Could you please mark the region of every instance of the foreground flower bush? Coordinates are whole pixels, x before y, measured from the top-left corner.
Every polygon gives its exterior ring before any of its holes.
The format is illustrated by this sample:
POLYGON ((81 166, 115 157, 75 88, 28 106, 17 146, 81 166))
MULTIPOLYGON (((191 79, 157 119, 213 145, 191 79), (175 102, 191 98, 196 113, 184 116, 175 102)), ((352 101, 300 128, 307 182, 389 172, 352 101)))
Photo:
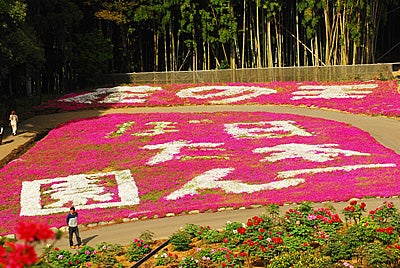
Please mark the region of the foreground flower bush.
MULTIPOLYGON (((264 214, 250 218, 245 223, 228 221, 221 230, 214 230, 207 226, 188 224, 171 234, 169 244, 144 263, 142 267, 255 267, 272 267, 276 268, 297 267, 319 267, 323 268, 338 267, 377 267, 398 267, 400 263, 399 233, 400 229, 400 213, 393 203, 385 201, 382 205, 367 212, 365 203, 353 200, 341 213, 347 215, 346 220, 342 220, 336 211, 329 207, 313 207, 311 203, 304 202, 282 214, 278 211, 280 207, 274 204, 267 207, 264 214), (354 208, 354 215, 348 212, 354 208), (361 207, 361 214, 357 211, 361 207)), ((103 242, 94 247, 87 246, 72 252, 51 247, 38 260, 33 250, 23 251, 18 255, 8 253, 8 262, 15 264, 24 263, 33 267, 131 267, 140 259, 150 252, 149 248, 159 243, 153 240, 151 233, 147 231, 129 245, 110 244, 103 242)), ((4 267, 24 267, 23 265, 7 266, 2 258, 4 267)), ((45 240, 47 235, 40 238, 45 240)), ((30 228, 25 224, 24 228, 30 228)))
MULTIPOLYGON (((183 251, 173 251, 175 245, 171 245, 161 253, 170 257, 168 267, 174 267, 178 264, 182 267, 271 267, 277 268, 296 267, 396 267, 400 264, 399 226, 400 214, 391 202, 385 202, 380 206, 367 212, 365 203, 353 200, 347 208, 353 207, 355 212, 357 207, 362 207, 360 218, 358 214, 343 221, 330 206, 313 208, 310 202, 304 202, 292 209, 287 210, 285 214, 279 215, 279 206, 275 205, 268 206, 264 215, 251 217, 246 223, 234 222, 228 222, 221 231, 216 232, 208 227, 189 224, 171 236, 171 244, 175 241, 173 236, 185 234, 191 237, 190 249, 181 254, 182 258, 172 257, 183 251), (209 240, 210 236, 219 237, 213 241, 209 240), (377 212, 380 217, 376 218, 377 212)), ((156 255, 149 266, 156 266, 160 256, 156 255)), ((341 213, 349 210, 345 208, 341 213)))
POLYGON ((326 108, 360 114, 392 116, 396 117, 400 116, 400 95, 398 91, 398 86, 395 80, 389 81, 343 82, 320 83, 314 82, 288 82, 250 83, 183 84, 161 85, 121 86, 110 88, 100 88, 90 91, 79 93, 73 93, 51 101, 36 109, 57 108, 65 111, 101 107, 140 107, 198 105, 218 105, 223 104, 236 105, 240 104, 279 105, 287 105, 326 108))
POLYGON ((19 222, 16 226, 15 231, 17 240, 3 238, 0 242, 0 267, 11 268, 20 268, 35 264, 39 261, 39 257, 36 252, 35 247, 41 243, 49 240, 53 240, 61 233, 56 233, 46 224, 39 224, 31 222, 19 222))
POLYGON ((65 215, 72 204, 80 211, 80 224, 104 221, 119 221, 125 218, 162 217, 169 213, 178 214, 193 210, 204 211, 214 211, 226 207, 240 208, 258 204, 280 204, 307 201, 341 201, 369 196, 389 197, 399 195, 400 161, 399 155, 377 143, 369 134, 342 123, 326 120, 293 115, 258 112, 221 112, 217 113, 190 113, 116 114, 79 120, 62 125, 52 131, 31 150, 2 169, 0 173, 2 203, 0 233, 12 233, 14 223, 22 219, 28 219, 58 227, 65 225, 65 215))

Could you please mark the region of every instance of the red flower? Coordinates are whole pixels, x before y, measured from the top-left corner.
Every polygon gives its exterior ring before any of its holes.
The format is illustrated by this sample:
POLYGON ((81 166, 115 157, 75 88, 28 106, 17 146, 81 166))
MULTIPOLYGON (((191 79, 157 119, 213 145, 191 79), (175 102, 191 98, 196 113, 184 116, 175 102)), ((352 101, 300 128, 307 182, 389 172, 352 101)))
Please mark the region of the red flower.
POLYGON ((283 239, 280 237, 276 237, 272 238, 272 239, 275 245, 276 244, 282 244, 283 243, 283 239))
POLYGON ((388 234, 392 234, 394 230, 394 227, 391 226, 386 228, 386 233, 388 234))
POLYGON ((55 235, 54 233, 47 224, 36 223, 30 222, 19 222, 16 228, 16 232, 17 236, 18 239, 23 240, 27 242, 32 242, 36 241, 41 240, 53 239, 55 235))
POLYGON ((3 245, 7 248, 6 252, 2 246, 3 250, 0 250, 0 264, 4 264, 4 267, 22 268, 27 265, 31 265, 37 262, 38 260, 34 247, 28 244, 24 244, 8 242, 3 245))
POLYGON ((352 205, 348 206, 344 208, 345 211, 349 211, 354 212, 355 210, 354 206, 352 205))
POLYGON ((357 201, 356 200, 352 200, 350 203, 350 205, 354 205, 353 206, 357 204, 357 201))
POLYGON ((265 229, 261 228, 258 230, 262 233, 266 232, 265 231, 265 229))
POLYGON ((242 235, 246 233, 246 228, 241 227, 237 229, 238 233, 242 234, 242 235))
POLYGON ((392 202, 388 202, 390 203, 387 203, 387 207, 390 209, 393 207, 393 203, 392 202))
POLYGON ((363 201, 360 205, 360 208, 363 209, 367 206, 366 205, 363 201))

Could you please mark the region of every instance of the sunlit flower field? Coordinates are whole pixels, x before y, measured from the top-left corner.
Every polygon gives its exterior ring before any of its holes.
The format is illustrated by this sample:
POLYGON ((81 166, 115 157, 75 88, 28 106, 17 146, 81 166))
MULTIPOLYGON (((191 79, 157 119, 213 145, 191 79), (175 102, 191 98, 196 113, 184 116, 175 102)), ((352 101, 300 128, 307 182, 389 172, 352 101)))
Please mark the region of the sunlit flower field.
MULTIPOLYGON (((136 218, 175 215, 192 211, 214 211, 226 207, 238 208, 261 204, 280 204, 305 201, 346 201, 351 198, 396 196, 400 193, 399 178, 400 155, 381 145, 367 133, 346 124, 328 120, 295 115, 260 112, 216 112, 212 113, 177 113, 115 114, 77 120, 58 126, 26 153, 0 170, 1 189, 0 234, 11 233, 16 222, 25 219, 60 227, 65 225, 65 214, 73 204, 80 212, 80 223, 85 223, 136 218)), ((272 83, 261 85, 171 85, 165 88, 150 86, 118 87, 66 96, 53 102, 64 110, 71 110, 97 107, 189 105, 248 104, 284 104, 336 109, 349 112, 398 116, 400 111, 399 97, 393 81, 374 81, 369 83, 320 85, 313 83, 272 83)))
POLYGON ((297 82, 241 83, 209 84, 183 84, 138 86, 130 85, 106 88, 100 88, 90 91, 70 94, 49 102, 44 107, 58 108, 65 111, 100 107, 142 107, 169 106, 218 105, 226 104, 233 105, 285 105, 329 109, 359 114, 394 116, 400 116, 400 94, 395 80, 377 81, 337 83, 297 82))

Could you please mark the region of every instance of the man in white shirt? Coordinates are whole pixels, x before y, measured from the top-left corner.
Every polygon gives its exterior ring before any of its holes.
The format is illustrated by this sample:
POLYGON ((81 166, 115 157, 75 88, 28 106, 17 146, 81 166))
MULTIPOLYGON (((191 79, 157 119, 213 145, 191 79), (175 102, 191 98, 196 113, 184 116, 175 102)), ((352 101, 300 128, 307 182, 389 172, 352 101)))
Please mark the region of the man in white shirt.
POLYGON ((75 247, 73 243, 73 234, 75 234, 79 248, 81 248, 82 243, 81 239, 79 235, 78 222, 78 214, 75 210, 75 207, 71 207, 70 209, 70 213, 67 215, 66 220, 67 223, 69 228, 69 240, 70 248, 72 249, 76 248, 75 247))
POLYGON ((3 125, 0 123, 0 145, 2 145, 2 141, 3 137, 4 129, 3 125))

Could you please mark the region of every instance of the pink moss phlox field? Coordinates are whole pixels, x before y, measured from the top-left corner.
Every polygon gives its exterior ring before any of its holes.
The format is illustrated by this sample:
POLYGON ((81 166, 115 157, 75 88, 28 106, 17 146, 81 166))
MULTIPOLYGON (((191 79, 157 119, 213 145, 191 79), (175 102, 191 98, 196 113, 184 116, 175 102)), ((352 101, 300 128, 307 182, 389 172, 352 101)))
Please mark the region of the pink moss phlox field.
POLYGON ((319 83, 315 82, 291 82, 245 83, 220 83, 155 85, 107 88, 102 88, 79 93, 71 93, 59 99, 50 101, 41 108, 56 107, 65 111, 101 107, 142 107, 196 105, 215 105, 222 104, 237 105, 242 104, 257 105, 284 105, 331 109, 359 114, 392 116, 397 118, 400 114, 400 95, 398 91, 398 86, 395 80, 388 81, 342 82, 319 83), (256 93, 253 90, 261 88, 265 91, 256 93), (197 90, 202 87, 203 91, 197 90))
POLYGON ((0 234, 12 232, 14 224, 22 219, 28 219, 58 227, 65 225, 65 215, 73 203, 80 213, 80 224, 145 216, 150 217, 195 210, 204 211, 214 211, 222 207, 238 207, 263 204, 309 201, 342 201, 369 196, 387 197, 399 195, 400 163, 399 155, 376 142, 369 134, 351 126, 333 121, 294 115, 259 112, 220 112, 216 113, 177 113, 115 114, 72 121, 55 128, 29 151, 3 168, 0 173, 1 189, 0 234))

